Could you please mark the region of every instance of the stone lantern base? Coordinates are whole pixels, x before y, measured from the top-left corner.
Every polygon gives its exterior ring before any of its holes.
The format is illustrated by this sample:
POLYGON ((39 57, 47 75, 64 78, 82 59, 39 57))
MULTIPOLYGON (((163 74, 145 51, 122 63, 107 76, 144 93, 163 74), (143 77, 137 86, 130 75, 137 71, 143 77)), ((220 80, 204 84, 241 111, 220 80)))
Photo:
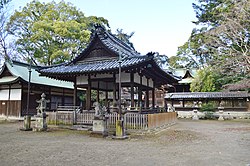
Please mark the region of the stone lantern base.
POLYGON ((33 131, 47 131, 47 126, 46 117, 46 113, 42 113, 41 115, 37 115, 36 117, 35 128, 34 126, 33 131))
POLYGON ((100 135, 98 136, 104 136, 102 137, 108 136, 108 131, 106 125, 106 121, 101 119, 94 119, 93 122, 93 131, 91 133, 92 136, 96 135, 96 136, 100 135))

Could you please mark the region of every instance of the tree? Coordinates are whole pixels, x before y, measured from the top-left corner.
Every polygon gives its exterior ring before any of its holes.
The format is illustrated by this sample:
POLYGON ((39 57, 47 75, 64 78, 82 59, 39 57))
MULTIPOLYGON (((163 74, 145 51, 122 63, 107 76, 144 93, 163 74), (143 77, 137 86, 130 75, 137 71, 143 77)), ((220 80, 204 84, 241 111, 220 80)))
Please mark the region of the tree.
POLYGON ((250 27, 250 1, 243 0, 236 3, 225 13, 221 13, 220 16, 222 18, 219 25, 215 28, 211 29, 208 33, 211 39, 209 45, 217 47, 215 57, 212 62, 212 65, 217 68, 220 74, 230 78, 228 83, 235 83, 244 79, 249 79, 250 77, 250 27))
POLYGON ((4 8, 7 4, 11 2, 11 0, 0 0, 0 9, 4 8))
POLYGON ((207 46, 206 44, 209 39, 208 38, 205 34, 205 29, 201 28, 203 29, 193 29, 193 30, 189 39, 183 46, 178 47, 178 49, 177 56, 184 60, 185 67, 190 68, 202 68, 206 67, 208 63, 212 58, 212 49, 207 46))
POLYGON ((187 67, 186 65, 187 59, 186 61, 185 57, 176 56, 172 56, 168 58, 168 61, 170 68, 175 69, 179 68, 183 68, 187 67))
POLYGON ((66 3, 63 1, 57 3, 53 1, 48 3, 41 3, 35 0, 26 5, 21 11, 17 11, 12 15, 8 24, 8 32, 15 36, 16 40, 17 50, 19 54, 23 56, 23 58, 27 60, 28 55, 32 57, 41 64, 50 65, 70 61, 85 48, 90 38, 91 31, 94 27, 95 24, 100 24, 104 26, 109 27, 107 20, 101 17, 92 16, 88 17, 85 17, 84 13, 80 11, 74 6, 70 3, 66 3))
POLYGON ((188 41, 183 46, 179 47, 179 51, 177 56, 186 57, 189 62, 197 65, 202 68, 211 67, 218 77, 216 78, 220 81, 221 85, 239 83, 243 80, 250 80, 250 42, 249 44, 250 36, 250 0, 197 0, 198 2, 192 5, 196 13, 197 21, 193 22, 198 26, 193 31, 188 41))
POLYGON ((147 55, 151 55, 154 56, 154 59, 157 64, 163 69, 169 69, 170 67, 168 63, 168 57, 166 55, 162 55, 157 52, 150 52, 148 53, 147 54, 147 55))
POLYGON ((1 56, 0 57, 0 62, 3 59, 9 59, 8 50, 9 45, 7 41, 8 34, 6 29, 6 25, 9 17, 8 16, 8 7, 9 9, 8 4, 9 4, 11 0, 1 0, 0 3, 0 52, 1 56))
POLYGON ((214 71, 209 67, 204 68, 206 69, 202 69, 198 71, 196 76, 192 82, 190 86, 190 90, 193 92, 211 92, 218 91, 220 86, 217 81, 216 74, 215 76, 214 71))

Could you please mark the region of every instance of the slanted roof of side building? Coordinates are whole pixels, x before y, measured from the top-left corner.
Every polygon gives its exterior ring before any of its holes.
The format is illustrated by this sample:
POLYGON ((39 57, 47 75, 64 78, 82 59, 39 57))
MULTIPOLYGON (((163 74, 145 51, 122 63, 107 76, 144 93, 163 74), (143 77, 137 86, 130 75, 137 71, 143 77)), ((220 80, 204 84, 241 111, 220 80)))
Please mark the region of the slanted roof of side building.
MULTIPOLYGON (((11 61, 13 62, 6 61, 3 66, 1 71, 0 72, 0 84, 5 84, 14 83, 17 81, 21 80, 25 82, 28 82, 29 80, 29 64, 24 63, 16 61, 11 61)), ((46 85, 56 87, 61 87, 71 89, 73 89, 73 83, 71 82, 62 81, 49 78, 41 76, 39 76, 39 74, 37 71, 38 67, 32 65, 31 68, 31 78, 30 82, 34 84, 46 85)))
POLYGON ((182 80, 178 81, 178 83, 183 84, 190 84, 194 78, 197 72, 197 69, 175 69, 173 72, 174 75, 180 77, 181 79, 182 80))
POLYGON ((169 93, 165 95, 165 98, 168 99, 213 99, 230 98, 246 98, 250 97, 248 92, 246 91, 240 91, 238 92, 189 92, 173 93, 169 93))

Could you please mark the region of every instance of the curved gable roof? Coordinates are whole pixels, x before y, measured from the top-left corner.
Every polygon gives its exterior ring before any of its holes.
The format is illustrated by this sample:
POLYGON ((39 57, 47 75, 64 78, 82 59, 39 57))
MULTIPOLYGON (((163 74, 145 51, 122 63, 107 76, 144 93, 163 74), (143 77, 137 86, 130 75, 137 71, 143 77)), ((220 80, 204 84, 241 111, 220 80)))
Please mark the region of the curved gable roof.
MULTIPOLYGON (((3 74, 3 70, 8 70, 11 74, 13 76, 7 76, 0 78, 0 83, 12 83, 20 79, 26 82, 30 81, 29 80, 29 64, 24 63, 16 61, 12 61, 12 63, 10 62, 5 62, 3 68, 3 69, 0 73, 1 76, 3 74)), ((73 83, 69 82, 62 81, 40 76, 37 70, 39 68, 36 66, 31 66, 31 83, 45 85, 57 87, 61 87, 66 88, 73 89, 73 83)))
POLYGON ((117 72, 119 68, 119 57, 122 57, 121 68, 122 66, 122 71, 129 70, 133 68, 136 70, 144 70, 144 74, 151 78, 157 79, 159 83, 170 81, 171 82, 177 82, 178 78, 160 68, 154 59, 153 52, 146 55, 142 55, 138 53, 135 49, 120 40, 102 27, 98 26, 93 33, 91 38, 90 43, 86 49, 78 56, 72 61, 68 63, 50 67, 42 68, 38 71, 43 75, 58 79, 69 80, 74 80, 73 76, 74 77, 83 74, 90 74, 112 72, 117 72), (150 67, 146 67, 149 65, 150 67))
MULTIPOLYGON (((141 56, 136 50, 127 44, 116 37, 112 34, 106 30, 101 26, 97 26, 94 32, 92 33, 90 42, 86 49, 80 54, 71 62, 68 64, 74 64, 78 62, 76 61, 83 60, 84 60, 85 56, 86 58, 90 52, 90 50, 96 43, 101 42, 101 44, 118 58, 119 56, 120 55, 124 57, 128 57, 141 56)), ((96 48, 99 49, 101 48, 96 48)))

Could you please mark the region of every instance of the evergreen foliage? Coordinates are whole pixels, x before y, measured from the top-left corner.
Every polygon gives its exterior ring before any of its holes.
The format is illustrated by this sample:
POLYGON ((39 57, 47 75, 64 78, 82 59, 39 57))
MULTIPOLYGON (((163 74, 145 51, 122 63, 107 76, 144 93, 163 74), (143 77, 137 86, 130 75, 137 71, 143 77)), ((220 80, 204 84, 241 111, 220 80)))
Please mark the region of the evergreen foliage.
POLYGON ((16 43, 18 53, 23 56, 26 61, 30 56, 41 64, 46 65, 51 65, 59 63, 66 62, 71 60, 84 49, 89 41, 91 32, 95 24, 100 24, 107 27, 109 26, 107 20, 101 17, 92 16, 86 17, 83 13, 70 3, 66 3, 63 1, 57 3, 54 1, 46 3, 42 3, 36 0, 34 0, 23 7, 21 11, 17 11, 12 15, 8 24, 8 32, 16 37, 16 43))

